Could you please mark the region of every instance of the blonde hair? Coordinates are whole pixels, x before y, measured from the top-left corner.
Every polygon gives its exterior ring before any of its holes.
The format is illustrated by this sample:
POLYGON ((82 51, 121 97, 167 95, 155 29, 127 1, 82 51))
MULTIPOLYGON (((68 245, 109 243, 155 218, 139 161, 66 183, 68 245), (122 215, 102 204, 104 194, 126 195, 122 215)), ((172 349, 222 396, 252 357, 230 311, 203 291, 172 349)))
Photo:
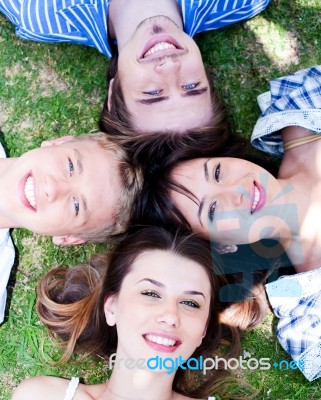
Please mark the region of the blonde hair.
POLYGON ((130 161, 126 151, 109 136, 106 134, 98 131, 97 133, 85 134, 75 137, 74 141, 84 141, 89 140, 94 141, 103 149, 107 151, 111 151, 114 155, 117 162, 117 169, 116 173, 120 183, 121 189, 120 197, 117 205, 113 213, 115 219, 115 223, 111 225, 110 224, 97 227, 96 229, 78 234, 76 235, 83 239, 93 242, 103 242, 112 236, 115 236, 124 233, 127 229, 132 212, 132 205, 141 188, 143 179, 140 167, 133 165, 130 161))

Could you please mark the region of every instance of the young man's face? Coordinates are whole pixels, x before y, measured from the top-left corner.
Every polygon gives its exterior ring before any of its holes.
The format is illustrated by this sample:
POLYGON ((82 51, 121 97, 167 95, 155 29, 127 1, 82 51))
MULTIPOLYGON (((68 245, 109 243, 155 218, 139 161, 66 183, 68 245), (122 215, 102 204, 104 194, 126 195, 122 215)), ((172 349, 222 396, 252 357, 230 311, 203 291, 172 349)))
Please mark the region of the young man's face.
POLYGON ((132 37, 119 51, 118 70, 126 105, 132 117, 134 127, 146 131, 173 130, 183 132, 190 129, 205 125, 211 120, 212 111, 209 84, 199 49, 194 40, 177 27, 172 21, 165 17, 156 17, 144 21, 137 29, 132 37))
POLYGON ((117 170, 117 163, 112 152, 104 150, 95 142, 91 140, 76 141, 70 139, 59 145, 48 142, 46 146, 29 151, 18 158, 12 159, 11 165, 4 173, 2 177, 5 186, 0 188, 2 192, 0 207, 0 213, 8 222, 8 227, 23 227, 37 233, 53 236, 71 235, 76 238, 78 234, 99 228, 99 226, 113 224, 115 207, 119 200, 120 187, 117 170))

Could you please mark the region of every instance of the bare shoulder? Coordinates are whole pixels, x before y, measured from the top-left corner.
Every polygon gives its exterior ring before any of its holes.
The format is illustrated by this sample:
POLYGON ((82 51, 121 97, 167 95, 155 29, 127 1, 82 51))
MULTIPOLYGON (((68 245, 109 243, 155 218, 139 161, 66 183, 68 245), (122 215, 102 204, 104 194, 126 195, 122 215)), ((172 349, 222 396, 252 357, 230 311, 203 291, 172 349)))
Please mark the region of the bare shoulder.
MULTIPOLYGON (((37 377, 29 378, 22 381, 14 391, 11 400, 63 400, 65 396, 70 380, 61 378, 45 376, 39 376, 37 377)), ((79 384, 74 399, 77 400, 93 400, 100 396, 104 391, 106 387, 106 384, 87 385, 83 384, 79 384)))
POLYGON ((38 376, 38 377, 29 378, 22 381, 16 389, 14 390, 13 395, 11 400, 42 400, 46 397, 46 400, 56 400, 60 399, 63 400, 65 395, 66 390, 69 384, 69 380, 55 377, 38 376))
MULTIPOLYGON (((175 399, 180 400, 205 400, 203 397, 202 399, 200 398, 197 399, 188 397, 180 394, 176 394, 176 395, 175 399)), ((206 400, 215 400, 215 397, 208 397, 206 400)))

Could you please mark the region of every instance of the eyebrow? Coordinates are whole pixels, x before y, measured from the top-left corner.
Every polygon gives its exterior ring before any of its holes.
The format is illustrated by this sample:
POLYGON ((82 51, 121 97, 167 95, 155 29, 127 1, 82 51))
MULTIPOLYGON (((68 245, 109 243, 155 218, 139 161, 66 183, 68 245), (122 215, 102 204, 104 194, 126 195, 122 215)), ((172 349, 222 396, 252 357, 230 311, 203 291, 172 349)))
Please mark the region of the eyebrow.
POLYGON ((154 98, 146 99, 137 100, 138 103, 146 105, 150 105, 152 104, 161 102, 169 99, 169 97, 167 96, 162 96, 154 98))
POLYGON ((80 150, 74 149, 74 151, 77 163, 77 167, 80 175, 81 173, 82 175, 83 169, 82 156, 80 152, 78 151, 80 150))
MULTIPOLYGON (((162 288, 166 286, 162 283, 153 279, 149 278, 145 278, 137 282, 140 283, 146 281, 151 283, 157 286, 162 288)), ((205 300, 205 297, 203 293, 198 291, 192 290, 188 290, 183 292, 185 293, 183 294, 194 295, 199 295, 203 297, 205 300)))
MULTIPOLYGON (((204 206, 205 201, 204 197, 203 197, 200 203, 198 211, 198 218, 201 225, 203 228, 202 220, 201 222, 201 217, 204 206)), ((203 165, 205 179, 208 183, 209 179, 208 163, 210 160, 210 158, 206 160, 203 165)))
POLYGON ((166 286, 162 283, 153 279, 149 278, 144 278, 137 282, 138 283, 146 281, 151 283, 159 287, 164 287, 166 286))
POLYGON ((205 87, 203 88, 190 90, 183 94, 182 97, 198 96, 203 94, 203 93, 207 92, 208 88, 209 87, 205 87))
MULTIPOLYGON (((86 198, 81 194, 80 196, 82 205, 84 218, 83 219, 82 226, 86 224, 90 218, 90 213, 88 209, 86 198)), ((74 152, 77 164, 77 168, 79 175, 83 175, 82 174, 84 170, 83 165, 83 158, 79 150, 75 149, 74 148, 74 152)))
MULTIPOLYGON (((146 99, 136 100, 138 103, 146 105, 150 105, 156 103, 157 103, 168 100, 169 98, 169 96, 162 96, 160 97, 153 98, 149 99, 146 99)), ((206 87, 203 88, 190 90, 180 96, 183 98, 194 96, 198 96, 203 94, 203 93, 207 92, 208 88, 206 87)))

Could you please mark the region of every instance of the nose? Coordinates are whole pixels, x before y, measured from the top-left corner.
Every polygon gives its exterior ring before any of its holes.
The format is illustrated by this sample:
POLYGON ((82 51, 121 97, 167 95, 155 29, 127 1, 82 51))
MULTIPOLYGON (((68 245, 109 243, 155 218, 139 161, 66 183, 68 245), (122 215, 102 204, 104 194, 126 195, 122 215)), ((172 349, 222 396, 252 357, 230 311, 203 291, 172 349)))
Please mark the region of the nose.
POLYGON ((162 306, 156 318, 157 323, 169 326, 170 327, 178 328, 180 325, 180 320, 178 306, 173 300, 173 302, 165 304, 162 306))
POLYGON ((47 175, 45 178, 44 188, 45 194, 49 202, 53 202, 57 200, 60 196, 62 196, 67 193, 68 189, 68 187, 67 182, 61 179, 58 180, 58 179, 51 175, 47 175))
POLYGON ((172 73, 179 70, 181 65, 179 60, 174 58, 166 57, 157 62, 155 65, 155 70, 160 74, 168 73, 172 73))
POLYGON ((242 203, 243 198, 246 191, 244 187, 243 187, 241 183, 233 184, 218 185, 218 195, 219 200, 223 200, 222 201, 225 206, 230 206, 231 208, 235 208, 239 207, 242 203))

